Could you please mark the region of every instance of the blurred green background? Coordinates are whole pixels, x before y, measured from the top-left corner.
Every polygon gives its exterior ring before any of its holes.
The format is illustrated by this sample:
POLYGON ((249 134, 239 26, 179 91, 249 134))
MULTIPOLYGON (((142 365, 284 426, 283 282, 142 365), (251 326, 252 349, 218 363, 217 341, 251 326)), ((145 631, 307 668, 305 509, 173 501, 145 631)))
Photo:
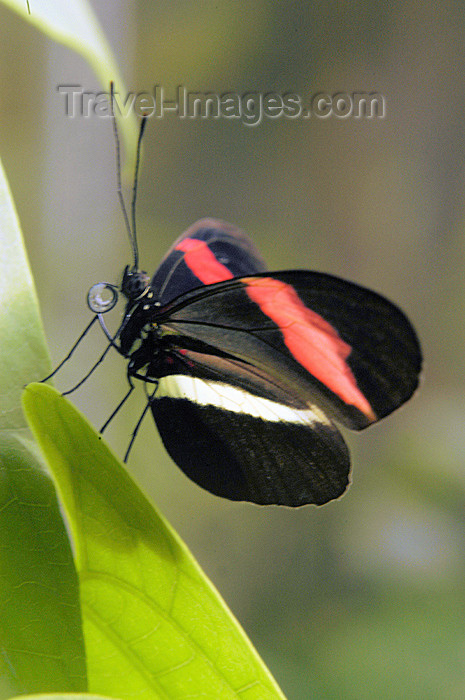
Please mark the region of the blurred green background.
MULTIPOLYGON (((272 269, 304 267, 343 276, 379 291, 400 305, 413 321, 423 345, 426 366, 420 392, 406 407, 365 433, 347 435, 353 455, 353 484, 344 498, 325 507, 291 510, 232 503, 214 497, 189 482, 165 454, 151 419, 145 421, 128 467, 182 536, 232 608, 290 699, 465 698, 465 492, 464 387, 465 341, 463 317, 464 214, 465 8, 462 2, 431 3, 331 2, 315 3, 233 2, 92 1, 131 91, 151 91, 156 83, 173 95, 177 84, 193 91, 298 93, 307 101, 317 92, 379 92, 386 100, 385 119, 267 119, 253 128, 238 120, 181 120, 172 115, 148 122, 139 191, 138 230, 142 267, 151 272, 181 230, 202 216, 223 217, 250 232, 272 269)), ((82 58, 55 44, 1 5, 0 82, 0 150, 24 230, 54 365, 64 356, 90 317, 84 300, 89 286, 98 281, 116 282, 130 255, 116 195, 113 133, 108 119, 67 117, 57 85, 74 84, 94 92, 102 89, 82 58)), ((99 427, 127 388, 123 359, 113 356, 72 399, 99 427)), ((97 329, 55 384, 63 391, 80 378, 106 344, 97 329)), ((142 388, 108 432, 110 442, 121 455, 144 402, 142 388)))

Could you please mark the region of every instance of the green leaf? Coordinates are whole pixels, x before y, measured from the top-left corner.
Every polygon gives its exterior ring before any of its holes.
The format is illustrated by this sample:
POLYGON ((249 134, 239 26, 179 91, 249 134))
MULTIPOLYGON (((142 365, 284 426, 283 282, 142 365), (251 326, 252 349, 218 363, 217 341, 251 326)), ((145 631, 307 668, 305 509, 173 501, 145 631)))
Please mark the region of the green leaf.
MULTIPOLYGON (((105 91, 109 91, 110 81, 114 82, 116 91, 125 97, 127 93, 118 67, 104 33, 88 0, 28 0, 0 0, 2 2, 50 37, 82 55, 94 71, 105 91)), ((125 148, 127 171, 128 177, 134 159, 137 140, 137 121, 135 113, 131 110, 127 116, 119 120, 119 128, 125 148)))
POLYGON ((115 698, 110 698, 106 696, 84 693, 50 693, 45 694, 40 694, 15 696, 14 698, 9 698, 9 700, 115 700, 115 698))
POLYGON ((20 401, 22 390, 26 383, 40 378, 49 371, 49 360, 39 313, 37 300, 22 238, 19 223, 3 168, 0 161, 0 360, 0 385, 1 389, 0 418, 0 431, 15 430, 26 427, 20 401))
POLYGON ((24 383, 47 374, 49 363, 34 290, 15 210, 4 174, 0 164, 0 477, 0 697, 4 698, 17 693, 62 690, 85 690, 85 668, 77 580, 68 539, 59 510, 53 485, 42 470, 37 449, 30 439, 21 409, 20 397, 24 383))
POLYGON ((70 403, 50 387, 34 384, 26 389, 23 399, 26 415, 53 472, 73 537, 80 583, 90 691, 122 697, 155 698, 176 698, 199 697, 215 699, 263 700, 284 697, 239 625, 179 538, 151 505, 100 437, 70 403))

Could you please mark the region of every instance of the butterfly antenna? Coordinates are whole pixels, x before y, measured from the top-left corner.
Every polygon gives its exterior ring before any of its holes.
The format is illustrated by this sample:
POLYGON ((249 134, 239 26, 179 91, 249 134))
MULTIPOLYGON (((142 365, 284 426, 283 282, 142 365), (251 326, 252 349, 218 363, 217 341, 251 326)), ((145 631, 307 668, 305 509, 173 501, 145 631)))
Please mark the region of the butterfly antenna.
POLYGON ((138 248, 136 232, 136 206, 139 170, 142 139, 147 121, 147 115, 144 115, 141 119, 136 152, 136 158, 134 176, 133 193, 131 207, 131 213, 133 237, 133 247, 135 263, 135 269, 138 269, 138 248))
POLYGON ((121 170, 121 162, 120 143, 116 119, 114 111, 114 84, 112 80, 110 84, 110 99, 111 115, 112 119, 116 150, 117 189, 118 196, 129 240, 133 251, 134 265, 134 269, 137 269, 138 261, 138 254, 137 243, 131 227, 122 191, 121 170))

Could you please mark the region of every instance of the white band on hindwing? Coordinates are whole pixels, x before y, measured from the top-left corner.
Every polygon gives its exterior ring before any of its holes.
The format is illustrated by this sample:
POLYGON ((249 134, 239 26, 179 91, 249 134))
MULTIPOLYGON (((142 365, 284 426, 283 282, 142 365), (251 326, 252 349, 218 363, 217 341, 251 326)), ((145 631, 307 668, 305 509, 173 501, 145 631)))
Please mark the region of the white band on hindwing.
POLYGON ((296 409, 274 401, 254 395, 244 390, 225 383, 210 381, 186 375, 168 375, 160 378, 155 400, 160 398, 183 399, 189 400, 201 406, 210 406, 272 422, 285 422, 309 426, 310 424, 321 423, 330 424, 323 412, 314 405, 306 409, 296 409))

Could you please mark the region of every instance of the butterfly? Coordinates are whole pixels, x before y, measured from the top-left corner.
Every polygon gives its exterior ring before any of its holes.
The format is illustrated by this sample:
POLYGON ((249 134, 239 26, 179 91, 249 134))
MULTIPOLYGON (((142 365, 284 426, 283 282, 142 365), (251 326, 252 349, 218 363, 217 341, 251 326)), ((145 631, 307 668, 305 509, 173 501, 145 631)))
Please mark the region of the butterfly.
MULTIPOLYGON (((372 291, 329 274, 299 270, 267 272, 265 263, 248 236, 233 225, 214 219, 204 219, 191 226, 172 246, 152 278, 138 269, 137 263, 125 269, 119 290, 126 299, 126 309, 120 328, 113 337, 105 328, 111 344, 128 360, 128 380, 139 379, 154 386, 148 404, 168 454, 189 478, 212 493, 228 499, 289 506, 320 505, 341 496, 349 483, 350 453, 335 423, 358 431, 383 418, 409 399, 417 386, 422 359, 418 339, 408 319, 394 304, 372 291)), ((97 313, 102 284, 91 290, 90 307, 97 313)))
MULTIPOLYGON (((351 455, 335 423, 359 431, 391 413, 411 397, 417 386, 421 365, 421 352, 416 333, 404 313, 381 295, 335 276, 302 270, 270 272, 249 237, 235 226, 216 219, 204 219, 191 226, 173 244, 152 278, 140 269, 135 216, 140 147, 147 118, 142 119, 138 139, 130 223, 122 194, 119 144, 116 121, 112 112, 116 144, 118 193, 133 253, 133 264, 125 268, 120 286, 100 282, 91 288, 86 299, 94 317, 62 363, 46 379, 54 375, 69 358, 97 318, 109 342, 103 355, 80 382, 65 395, 80 386, 113 348, 127 360, 128 391, 103 428, 121 408, 139 380, 151 388, 146 406, 133 434, 134 439, 143 416, 150 410, 169 455, 189 478, 211 493, 233 500, 290 506, 322 505, 342 495, 349 481, 351 455), (117 304, 119 293, 126 299, 125 313, 115 334, 110 333, 102 316, 117 304)), ((113 83, 111 87, 111 107, 114 102, 113 83)))

